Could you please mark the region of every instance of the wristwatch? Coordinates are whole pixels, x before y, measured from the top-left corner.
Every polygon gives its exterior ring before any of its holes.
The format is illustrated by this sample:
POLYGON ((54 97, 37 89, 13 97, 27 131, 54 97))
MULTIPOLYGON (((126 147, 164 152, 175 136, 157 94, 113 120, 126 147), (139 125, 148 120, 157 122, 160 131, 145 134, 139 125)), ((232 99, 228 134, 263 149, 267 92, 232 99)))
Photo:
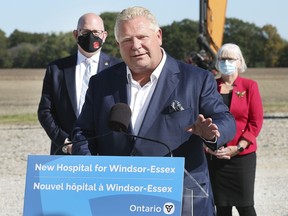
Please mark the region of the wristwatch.
POLYGON ((66 154, 68 154, 68 146, 66 145, 62 147, 62 152, 66 154))
POLYGON ((240 153, 244 151, 244 149, 239 143, 237 146, 237 149, 240 153))

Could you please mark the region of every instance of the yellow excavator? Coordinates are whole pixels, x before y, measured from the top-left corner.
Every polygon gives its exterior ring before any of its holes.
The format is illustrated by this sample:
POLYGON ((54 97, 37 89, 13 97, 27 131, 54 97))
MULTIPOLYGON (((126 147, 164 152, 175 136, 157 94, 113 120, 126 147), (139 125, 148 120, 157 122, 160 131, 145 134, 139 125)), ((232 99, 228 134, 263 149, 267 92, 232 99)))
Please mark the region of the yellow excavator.
POLYGON ((213 71, 215 67, 216 54, 218 50, 221 46, 223 41, 224 29, 226 14, 227 0, 200 0, 199 8, 200 6, 199 17, 199 36, 197 40, 199 46, 200 52, 193 52, 191 57, 193 62, 199 66, 209 70, 213 71))

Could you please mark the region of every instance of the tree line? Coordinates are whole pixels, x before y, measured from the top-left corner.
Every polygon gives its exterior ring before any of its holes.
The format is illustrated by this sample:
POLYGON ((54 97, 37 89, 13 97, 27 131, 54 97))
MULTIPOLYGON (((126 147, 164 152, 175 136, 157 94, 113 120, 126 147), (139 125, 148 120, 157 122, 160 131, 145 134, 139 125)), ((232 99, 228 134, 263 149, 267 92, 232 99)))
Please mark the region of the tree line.
MULTIPOLYGON (((71 32, 49 33, 32 33, 22 32, 16 29, 8 38, 0 28, 0 68, 45 68, 50 61, 73 54, 77 51, 77 46, 71 30, 71 32)), ((227 18, 225 24, 223 43, 235 43, 240 46, 245 58, 248 67, 288 67, 288 42, 281 38, 276 28, 272 25, 267 25, 260 27, 252 23, 245 22, 235 18, 227 18)), ((163 43, 162 47, 172 56, 184 62, 188 54, 194 51, 199 51, 199 47, 197 40, 199 35, 198 26, 198 22, 187 19, 177 22, 176 21, 169 25, 161 26, 163 33, 163 43)), ((115 42, 113 29, 115 20, 117 13, 105 12, 100 15, 104 21, 108 36, 102 50, 107 53, 120 58, 119 52, 115 42)))

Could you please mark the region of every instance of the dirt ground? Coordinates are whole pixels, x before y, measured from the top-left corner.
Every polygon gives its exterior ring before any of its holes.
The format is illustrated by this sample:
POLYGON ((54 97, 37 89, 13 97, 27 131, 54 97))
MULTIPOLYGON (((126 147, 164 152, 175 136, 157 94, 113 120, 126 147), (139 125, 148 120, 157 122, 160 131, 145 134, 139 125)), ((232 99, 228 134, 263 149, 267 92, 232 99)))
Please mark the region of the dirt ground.
MULTIPOLYGON (((282 108, 271 112, 265 112, 264 124, 258 140, 259 146, 257 153, 257 165, 255 191, 255 206, 258 216, 288 216, 288 208, 287 204, 288 200, 288 132, 288 109, 285 108, 288 101, 288 93, 287 89, 288 81, 288 68, 283 69, 250 69, 245 75, 257 80, 263 100, 266 105, 272 104, 280 104, 282 108)), ((0 123, 0 155, 1 159, 0 170, 0 216, 13 216, 22 215, 23 209, 27 159, 27 155, 48 155, 50 142, 44 131, 40 126, 38 122, 32 125, 4 124, 0 123)), ((0 116, 15 114, 36 113, 37 108, 40 97, 43 77, 45 70, 41 69, 37 70, 0 70, 0 116)), ((238 215, 234 209, 234 216, 238 215)))
POLYGON ((39 102, 41 94, 42 85, 42 81, 44 76, 45 70, 43 69, 36 70, 26 69, 12 69, 10 70, 0 70, 0 90, 1 94, 0 95, 0 116, 3 115, 21 114, 36 113, 37 106, 39 102))

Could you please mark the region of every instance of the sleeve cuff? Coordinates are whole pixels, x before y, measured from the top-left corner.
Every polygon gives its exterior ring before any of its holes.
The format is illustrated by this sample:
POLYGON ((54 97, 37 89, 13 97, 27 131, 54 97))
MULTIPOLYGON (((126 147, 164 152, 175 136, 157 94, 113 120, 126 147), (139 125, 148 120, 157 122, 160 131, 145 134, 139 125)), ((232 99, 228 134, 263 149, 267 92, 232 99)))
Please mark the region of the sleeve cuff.
POLYGON ((217 144, 216 144, 218 139, 217 138, 216 136, 214 139, 215 140, 207 140, 201 136, 200 135, 201 138, 204 142, 207 147, 213 151, 217 150, 217 144))
POLYGON ((200 136, 202 140, 206 143, 215 144, 217 143, 217 136, 215 136, 213 140, 206 140, 204 137, 200 136))

